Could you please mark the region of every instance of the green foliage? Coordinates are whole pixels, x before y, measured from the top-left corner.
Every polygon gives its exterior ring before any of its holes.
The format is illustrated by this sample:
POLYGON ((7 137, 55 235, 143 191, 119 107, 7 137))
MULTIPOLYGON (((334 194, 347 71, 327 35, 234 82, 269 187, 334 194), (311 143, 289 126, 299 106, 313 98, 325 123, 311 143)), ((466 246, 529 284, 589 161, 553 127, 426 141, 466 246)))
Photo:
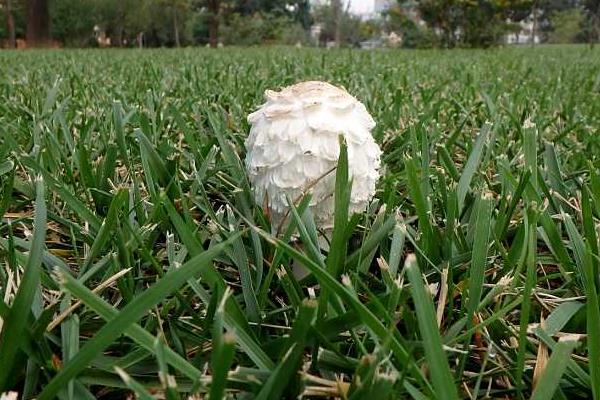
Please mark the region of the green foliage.
POLYGON ((292 19, 286 16, 278 16, 274 14, 265 14, 257 13, 247 16, 237 13, 228 17, 226 23, 220 28, 220 36, 223 43, 230 45, 239 45, 282 44, 292 45, 298 42, 303 43, 307 42, 307 34, 300 24, 295 23, 292 19))
POLYGON ((16 390, 22 398, 88 399, 162 396, 171 399, 198 396, 264 398, 328 397, 353 398, 589 398, 598 397, 600 340, 599 284, 600 162, 600 53, 581 46, 542 46, 535 48, 440 51, 384 51, 289 49, 84 50, 0 52, 0 361, 0 392, 16 390), (288 231, 274 238, 263 205, 254 204, 243 167, 246 116, 264 101, 262 92, 305 79, 321 79, 343 86, 364 103, 378 123, 373 134, 385 153, 376 198, 363 215, 348 215, 348 155, 342 142, 336 177, 334 231, 327 250, 320 248, 308 195, 291 211, 288 231), (298 281, 290 270, 302 265, 311 275, 298 281))
POLYGON ((408 9, 402 2, 389 8, 384 15, 384 27, 386 31, 395 32, 402 36, 402 46, 408 48, 430 48, 439 46, 439 40, 436 34, 430 27, 419 24, 418 16, 412 9, 408 9))
MULTIPOLYGON (((16 0, 13 0, 11 4, 13 17, 15 21, 16 37, 24 37, 25 33, 25 29, 26 11, 24 2, 16 0)), ((8 38, 7 13, 5 2, 4 0, 0 4, 0 42, 3 40, 8 38)), ((1 48, 1 42, 0 45, 1 48)))
POLYGON ((464 46, 469 47, 485 47, 497 44, 502 40, 504 34, 511 30, 511 25, 506 22, 509 17, 514 23, 528 15, 533 4, 531 0, 416 0, 416 6, 422 18, 432 28, 437 30, 441 42, 444 47, 464 46))
POLYGON ((585 11, 585 20, 583 26, 584 30, 583 35, 586 39, 586 41, 592 44, 600 42, 600 2, 597 0, 583 0, 582 3, 583 8, 585 11))
POLYGON ((580 8, 576 8, 566 10, 553 13, 550 19, 552 29, 548 34, 548 43, 574 43, 582 40, 582 26, 584 23, 585 16, 580 8))
MULTIPOLYGON (((360 42, 370 40, 384 44, 385 40, 383 34, 393 32, 401 37, 402 46, 407 48, 462 47, 489 47, 503 43, 506 34, 521 32, 519 22, 535 15, 537 36, 552 43, 597 42, 600 38, 600 10, 597 0, 576 1, 570 0, 398 0, 381 15, 367 20, 349 12, 341 0, 323 1, 312 4, 308 0, 54 0, 50 3, 51 37, 65 47, 93 47, 97 46, 126 47, 173 47, 210 44, 216 47, 218 43, 233 45, 251 46, 260 44, 326 44, 337 41, 343 46, 358 46, 360 42), (320 36, 317 43, 308 36, 311 26, 316 23, 320 26, 320 36)), ((25 38, 27 9, 26 0, 11 0, 17 38, 25 38)), ((0 39, 7 39, 6 7, 0 5, 0 39)))
POLYGON ((86 46, 93 43, 94 35, 94 26, 100 22, 97 19, 98 6, 89 1, 73 0, 63 0, 54 2, 51 12, 52 25, 51 26, 53 38, 62 42, 67 45, 82 46, 86 46))
MULTIPOLYGON (((52 38, 65 46, 84 47, 103 45, 97 41, 96 36, 103 34, 110 39, 110 46, 122 46, 129 47, 142 45, 146 47, 168 46, 172 47, 208 43, 208 28, 211 13, 206 7, 206 2, 194 0, 56 0, 51 2, 50 13, 52 38)), ((307 30, 312 22, 308 0, 287 1, 275 0, 258 2, 237 0, 216 0, 220 14, 216 17, 220 22, 219 36, 221 41, 228 44, 251 45, 266 43, 291 44, 307 42, 307 30)), ((25 38, 26 10, 25 1, 13 0, 13 15, 15 19, 17 37, 25 38)), ((4 7, 0 6, 0 39, 7 37, 4 7)))
POLYGON ((349 13, 345 8, 338 11, 333 7, 329 5, 321 5, 314 8, 314 22, 320 24, 322 28, 319 38, 320 45, 324 45, 328 42, 332 42, 336 40, 336 33, 339 29, 339 45, 356 46, 361 41, 371 38, 368 31, 364 29, 366 23, 361 20, 359 16, 349 13))

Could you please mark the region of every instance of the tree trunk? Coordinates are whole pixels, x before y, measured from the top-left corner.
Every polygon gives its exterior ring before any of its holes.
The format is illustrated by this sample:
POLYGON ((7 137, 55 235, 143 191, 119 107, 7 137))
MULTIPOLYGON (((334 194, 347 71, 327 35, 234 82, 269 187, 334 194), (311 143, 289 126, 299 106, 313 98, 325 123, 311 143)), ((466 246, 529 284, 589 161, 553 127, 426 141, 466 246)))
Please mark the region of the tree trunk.
POLYGON ((342 7, 341 0, 332 0, 332 8, 334 20, 335 27, 334 28, 334 38, 336 46, 340 46, 341 42, 341 29, 342 11, 342 7))
POLYGON ((48 0, 27 0, 27 30, 26 34, 27 44, 28 47, 40 47, 47 46, 51 43, 50 28, 50 24, 48 0))
POLYGON ((597 41, 600 41, 600 1, 594 1, 588 0, 586 3, 587 6, 586 9, 588 15, 589 23, 588 42, 589 40, 590 49, 593 49, 597 41))
POLYGON ((531 38, 531 45, 535 47, 535 41, 537 30, 538 21, 537 14, 537 2, 534 2, 533 7, 533 20, 531 38))
POLYGON ((116 46, 121 47, 123 46, 123 36, 124 30, 121 23, 120 22, 116 30, 116 46))
POLYGON ((175 46, 179 48, 180 46, 179 26, 178 25, 178 10, 175 8, 173 11, 173 22, 174 34, 175 46))
MULTIPOLYGON (((596 42, 600 40, 600 15, 598 15, 600 11, 600 10, 597 10, 597 14, 596 14, 594 26, 595 26, 595 42, 596 42)), ((600 4, 599 7, 600 9, 600 4)))
POLYGON ((12 11, 12 0, 6 0, 7 25, 8 37, 8 44, 9 48, 16 48, 16 36, 14 18, 12 11))
POLYGON ((113 44, 118 47, 122 47, 124 42, 124 30, 126 14, 125 7, 125 2, 120 0, 117 4, 116 12, 115 27, 113 33, 115 40, 113 44))
POLYGON ((596 41, 600 40, 600 4, 599 4, 594 15, 592 15, 592 19, 590 31, 589 38, 590 49, 594 49, 596 41))
POLYGON ((208 2, 209 14, 209 43, 211 48, 216 48, 218 44, 219 19, 220 4, 218 0, 211 0, 208 2))

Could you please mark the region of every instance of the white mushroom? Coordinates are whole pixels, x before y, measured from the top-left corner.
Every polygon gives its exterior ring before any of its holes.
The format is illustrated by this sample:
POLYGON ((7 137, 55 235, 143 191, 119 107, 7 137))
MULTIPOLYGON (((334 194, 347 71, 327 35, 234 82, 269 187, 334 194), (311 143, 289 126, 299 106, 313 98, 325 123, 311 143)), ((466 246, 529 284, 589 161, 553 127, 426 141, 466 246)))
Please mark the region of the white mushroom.
POLYGON ((371 135, 375 122, 363 104, 344 90, 325 82, 309 81, 289 86, 278 92, 269 90, 265 92, 266 103, 247 117, 252 129, 245 143, 247 152, 246 165, 256 202, 267 205, 271 213, 273 233, 277 231, 278 226, 288 213, 289 207, 288 199, 295 201, 308 191, 312 194, 310 207, 318 227, 325 231, 333 226, 335 170, 339 155, 339 135, 343 135, 348 146, 349 176, 353 180, 350 202, 350 213, 363 212, 374 194, 379 172, 381 151, 371 135))

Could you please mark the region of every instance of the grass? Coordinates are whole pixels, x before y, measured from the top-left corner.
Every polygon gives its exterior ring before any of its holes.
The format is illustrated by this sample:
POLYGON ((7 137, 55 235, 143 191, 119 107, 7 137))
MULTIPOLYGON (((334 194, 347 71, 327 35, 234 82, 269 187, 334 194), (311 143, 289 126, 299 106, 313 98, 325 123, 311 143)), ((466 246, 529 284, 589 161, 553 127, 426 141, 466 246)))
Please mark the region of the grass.
POLYGON ((472 51, 377 51, 293 49, 0 51, 0 392, 16 391, 24 398, 52 399, 181 398, 295 398, 432 398, 599 399, 600 314, 598 296, 600 192, 600 52, 582 47, 545 46, 472 51), (306 79, 322 79, 344 86, 365 104, 378 123, 373 133, 384 152, 382 174, 375 200, 363 215, 348 215, 347 163, 344 150, 336 174, 335 226, 329 251, 319 249, 316 228, 305 197, 290 213, 288 231, 272 237, 269 218, 253 200, 243 167, 246 115, 262 103, 262 91, 306 79), (302 264, 312 274, 298 282, 292 273, 292 263, 302 264))

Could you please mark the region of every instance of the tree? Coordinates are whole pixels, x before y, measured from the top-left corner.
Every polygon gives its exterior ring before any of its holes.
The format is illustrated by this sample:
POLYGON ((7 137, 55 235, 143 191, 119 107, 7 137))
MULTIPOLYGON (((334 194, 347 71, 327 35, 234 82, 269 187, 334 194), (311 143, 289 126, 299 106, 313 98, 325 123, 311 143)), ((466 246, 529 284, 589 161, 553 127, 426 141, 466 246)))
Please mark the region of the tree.
POLYGON ((158 0, 156 5, 160 10, 164 16, 171 20, 173 36, 173 40, 175 47, 181 47, 181 31, 185 16, 191 8, 191 4, 189 0, 158 0))
POLYGON ((583 7, 586 13, 586 23, 585 28, 590 46, 593 47, 595 43, 600 40, 600 0, 583 0, 583 7))
POLYGON ((548 42, 553 43, 572 43, 578 41, 582 30, 582 25, 584 24, 585 16, 580 8, 572 8, 562 11, 558 11, 552 14, 550 21, 552 27, 548 34, 548 42))
POLYGON ((487 47, 500 43, 509 27, 506 21, 507 17, 507 11, 512 9, 516 2, 505 2, 494 0, 480 0, 476 2, 464 2, 462 5, 460 25, 461 32, 460 43, 465 46, 470 47, 487 47))
POLYGON ((339 46, 341 42, 341 27, 342 23, 343 11, 341 0, 331 0, 331 7, 333 15, 333 19, 332 20, 333 24, 334 36, 334 40, 337 46, 339 46))
POLYGON ((453 47, 457 44, 459 29, 459 21, 461 14, 461 7, 457 0, 417 0, 417 6, 423 20, 432 28, 437 32, 440 37, 441 42, 444 47, 453 47))
POLYGON ((96 42, 93 36, 94 30, 98 34, 102 33, 109 37, 113 46, 179 46, 192 41, 190 28, 198 13, 191 9, 191 0, 54 0, 51 10, 52 30, 52 37, 67 45, 81 46, 96 42))
POLYGON ((50 28, 50 17, 48 0, 27 0, 27 29, 26 33, 27 45, 29 47, 40 47, 49 45, 51 41, 50 28))
POLYGON ((85 46, 91 44, 93 39, 94 26, 103 23, 102 15, 97 8, 100 0, 54 0, 53 5, 50 11, 51 25, 51 35, 54 40, 58 40, 63 44, 69 46, 85 46))
POLYGON ((208 43, 211 48, 216 48, 219 42, 219 30, 221 19, 223 18, 225 11, 230 11, 236 7, 233 6, 240 4, 231 4, 229 0, 198 0, 195 4, 196 11, 199 11, 203 18, 204 24, 207 27, 207 31, 200 32, 200 39, 204 40, 208 39, 208 43))
POLYGON ((5 0, 6 12, 7 25, 8 41, 8 48, 16 48, 16 33, 15 22, 13 13, 12 0, 5 0))
POLYGON ((211 48, 216 48, 218 44, 219 20, 221 9, 221 0, 207 0, 209 27, 208 26, 209 34, 209 43, 211 48))
POLYGON ((302 25, 303 29, 308 30, 312 24, 311 9, 309 0, 297 0, 295 4, 294 15, 294 19, 302 25))
POLYGON ((429 48, 434 47, 438 44, 436 35, 430 27, 424 26, 417 9, 413 3, 405 3, 393 5, 385 11, 384 15, 383 29, 388 32, 394 32, 402 37, 402 46, 408 48, 429 48))
POLYGON ((173 0, 171 6, 171 10, 173 25, 174 39, 176 48, 181 46, 180 33, 180 14, 186 11, 188 3, 184 0, 173 0))
POLYGON ((359 17, 352 14, 346 9, 341 8, 337 9, 338 5, 333 2, 315 7, 314 14, 314 20, 322 25, 322 29, 319 40, 321 43, 335 42, 337 46, 348 45, 356 46, 359 42, 366 39, 363 35, 365 31, 362 27, 363 23, 359 17))
MULTIPOLYGON (((288 16, 294 10, 300 10, 304 12, 308 10, 308 0, 203 0, 198 0, 197 5, 205 18, 208 29, 208 42, 211 47, 217 47, 219 42, 220 28, 223 25, 227 25, 230 19, 235 18, 234 24, 239 22, 239 16, 243 16, 249 18, 254 18, 255 14, 259 13, 262 18, 267 18, 267 14, 276 16, 288 16), (303 7, 296 7, 297 3, 303 7)), ((249 20, 248 23, 252 24, 258 22, 249 20)))
POLYGON ((508 18, 515 22, 528 16, 532 7, 532 0, 416 0, 417 7, 423 20, 439 34, 442 46, 453 47, 458 45, 470 47, 484 47, 496 44, 500 41, 504 34, 510 30, 511 26, 506 22, 508 18))
MULTIPOLYGON (((104 45, 108 42, 113 46, 132 46, 136 44, 146 46, 180 46, 196 42, 208 42, 215 48, 222 39, 223 31, 236 15, 235 23, 246 28, 244 24, 254 19, 253 24, 260 27, 260 31, 248 38, 275 43, 296 43, 306 39, 306 29, 311 25, 310 0, 0 0, 0 39, 8 38, 11 45, 15 42, 9 39, 27 36, 31 47, 49 45, 51 37, 66 46, 82 46, 98 44, 98 37, 105 38, 104 45)), ((229 29, 229 39, 237 43, 238 39, 249 42, 229 29)))

